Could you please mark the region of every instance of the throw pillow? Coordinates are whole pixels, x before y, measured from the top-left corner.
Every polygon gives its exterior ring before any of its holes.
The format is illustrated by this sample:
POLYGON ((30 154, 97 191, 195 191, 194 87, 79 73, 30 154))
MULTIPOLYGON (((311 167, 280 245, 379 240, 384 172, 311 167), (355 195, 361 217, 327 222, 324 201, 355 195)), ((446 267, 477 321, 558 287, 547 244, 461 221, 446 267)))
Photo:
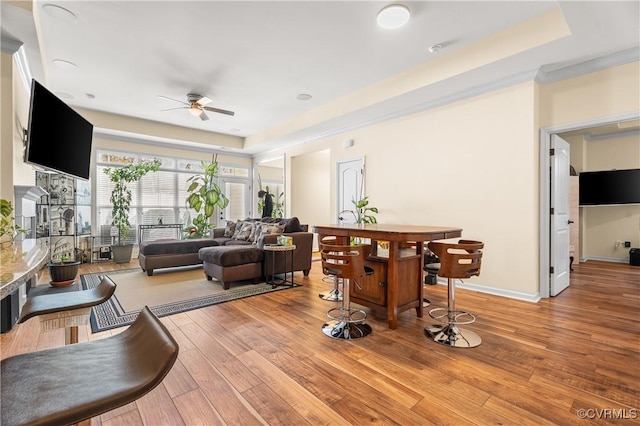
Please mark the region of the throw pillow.
POLYGON ((238 235, 234 237, 234 239, 247 241, 255 227, 255 223, 253 222, 244 222, 240 231, 238 235))
POLYGON ((234 235, 236 227, 236 223, 232 221, 228 221, 227 219, 224 234, 225 235, 222 236, 231 238, 234 235))
POLYGON ((236 223, 234 232, 231 238, 233 239, 237 239, 237 237, 240 233, 244 222, 243 220, 238 220, 236 223))
POLYGON ((282 234, 284 230, 284 224, 262 224, 260 232, 260 234, 256 239, 260 236, 269 235, 282 234))
POLYGON ((252 243, 256 243, 257 242, 257 238, 260 236, 261 232, 261 228, 263 224, 259 222, 253 222, 254 225, 249 236, 247 240, 248 241, 252 243))

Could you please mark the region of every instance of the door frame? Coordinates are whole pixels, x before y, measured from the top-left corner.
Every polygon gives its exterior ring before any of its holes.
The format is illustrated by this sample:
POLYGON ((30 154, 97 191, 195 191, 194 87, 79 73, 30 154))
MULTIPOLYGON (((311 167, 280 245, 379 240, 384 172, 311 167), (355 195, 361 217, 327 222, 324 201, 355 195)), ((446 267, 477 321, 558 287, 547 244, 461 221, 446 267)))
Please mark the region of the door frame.
POLYGON ((551 263, 550 256, 550 222, 551 218, 550 211, 551 182, 550 171, 550 158, 551 138, 553 134, 561 133, 609 124, 621 121, 635 120, 640 118, 640 113, 636 111, 628 113, 598 118, 575 123, 545 127, 540 129, 539 172, 539 227, 540 231, 539 238, 539 293, 542 298, 550 298, 550 267, 551 263))

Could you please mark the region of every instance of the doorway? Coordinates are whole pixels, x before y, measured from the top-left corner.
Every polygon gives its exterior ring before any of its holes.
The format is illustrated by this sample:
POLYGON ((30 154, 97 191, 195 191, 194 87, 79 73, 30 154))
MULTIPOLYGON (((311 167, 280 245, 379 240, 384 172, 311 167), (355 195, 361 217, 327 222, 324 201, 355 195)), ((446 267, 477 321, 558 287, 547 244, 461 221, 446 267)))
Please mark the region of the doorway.
POLYGON ((551 237, 551 197, 552 187, 560 184, 552 178, 551 169, 551 157, 550 152, 553 136, 569 132, 582 131, 587 132, 601 126, 608 126, 639 119, 640 114, 635 112, 606 118, 587 121, 568 125, 554 126, 541 129, 540 134, 539 182, 540 186, 539 193, 540 197, 539 202, 540 253, 539 270, 540 284, 539 291, 540 297, 547 298, 551 296, 552 266, 563 262, 562 255, 555 252, 551 247, 552 242, 551 237))

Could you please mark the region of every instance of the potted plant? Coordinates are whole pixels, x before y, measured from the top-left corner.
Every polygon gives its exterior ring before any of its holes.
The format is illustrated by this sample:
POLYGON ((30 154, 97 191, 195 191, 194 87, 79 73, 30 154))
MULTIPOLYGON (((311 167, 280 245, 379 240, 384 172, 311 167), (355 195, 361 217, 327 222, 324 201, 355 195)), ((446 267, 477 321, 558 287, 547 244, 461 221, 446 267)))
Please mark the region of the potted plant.
POLYGON ((352 203, 354 204, 354 210, 344 210, 340 212, 340 216, 344 213, 351 213, 353 216, 357 224, 377 223, 377 218, 371 213, 379 213, 378 208, 374 207, 369 207, 368 195, 358 200, 352 199, 352 203))
POLYGON ((229 204, 228 198, 223 194, 221 189, 216 182, 219 167, 217 160, 217 154, 213 154, 211 162, 201 161, 201 164, 204 174, 190 177, 187 181, 191 182, 187 190, 189 194, 186 200, 187 206, 196 211, 196 217, 192 219, 192 224, 184 228, 185 238, 202 238, 209 236, 211 229, 216 226, 211 223, 210 217, 213 216, 216 207, 223 209, 229 204))
POLYGON ((16 238, 20 234, 26 234, 28 232, 15 223, 15 219, 12 215, 14 209, 11 202, 4 199, 0 199, 0 240, 3 243, 8 242, 12 245, 16 238))
POLYGON ((159 159, 141 161, 139 164, 130 164, 123 167, 105 168, 104 172, 114 184, 110 199, 112 206, 112 224, 117 230, 117 244, 111 246, 112 254, 113 258, 116 263, 126 263, 130 261, 133 247, 132 243, 127 244, 126 242, 130 234, 129 212, 131 203, 131 191, 127 185, 136 182, 146 174, 153 171, 158 171, 161 163, 159 159))
POLYGON ((70 260, 67 255, 60 255, 60 261, 56 262, 52 262, 48 264, 49 271, 51 279, 50 285, 54 287, 61 287, 73 284, 76 278, 79 269, 80 261, 70 260))

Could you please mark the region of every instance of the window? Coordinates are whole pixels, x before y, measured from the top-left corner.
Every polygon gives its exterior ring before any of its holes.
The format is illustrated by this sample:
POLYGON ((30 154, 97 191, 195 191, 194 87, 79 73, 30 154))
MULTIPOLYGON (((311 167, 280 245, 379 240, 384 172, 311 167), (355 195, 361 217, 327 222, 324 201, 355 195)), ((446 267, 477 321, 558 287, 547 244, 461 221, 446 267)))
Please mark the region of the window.
MULTIPOLYGON (((97 150, 96 165, 96 210, 96 232, 104 233, 108 238, 111 227, 111 209, 110 196, 113 186, 107 175, 102 171, 108 167, 116 167, 138 162, 143 160, 156 158, 161 161, 160 170, 146 175, 137 182, 129 186, 132 193, 132 199, 129 219, 133 229, 129 242, 137 242, 137 230, 139 224, 154 224, 158 223, 169 224, 186 224, 191 223, 191 219, 195 214, 194 210, 186 208, 187 189, 189 185, 188 178, 200 174, 202 170, 200 160, 196 160, 101 150, 97 150)), ((232 176, 236 179, 245 177, 248 184, 249 167, 233 167, 220 165, 221 175, 232 176)), ((161 238, 165 235, 153 233, 156 237, 161 238)), ((172 229, 166 232, 173 233, 172 229)))

